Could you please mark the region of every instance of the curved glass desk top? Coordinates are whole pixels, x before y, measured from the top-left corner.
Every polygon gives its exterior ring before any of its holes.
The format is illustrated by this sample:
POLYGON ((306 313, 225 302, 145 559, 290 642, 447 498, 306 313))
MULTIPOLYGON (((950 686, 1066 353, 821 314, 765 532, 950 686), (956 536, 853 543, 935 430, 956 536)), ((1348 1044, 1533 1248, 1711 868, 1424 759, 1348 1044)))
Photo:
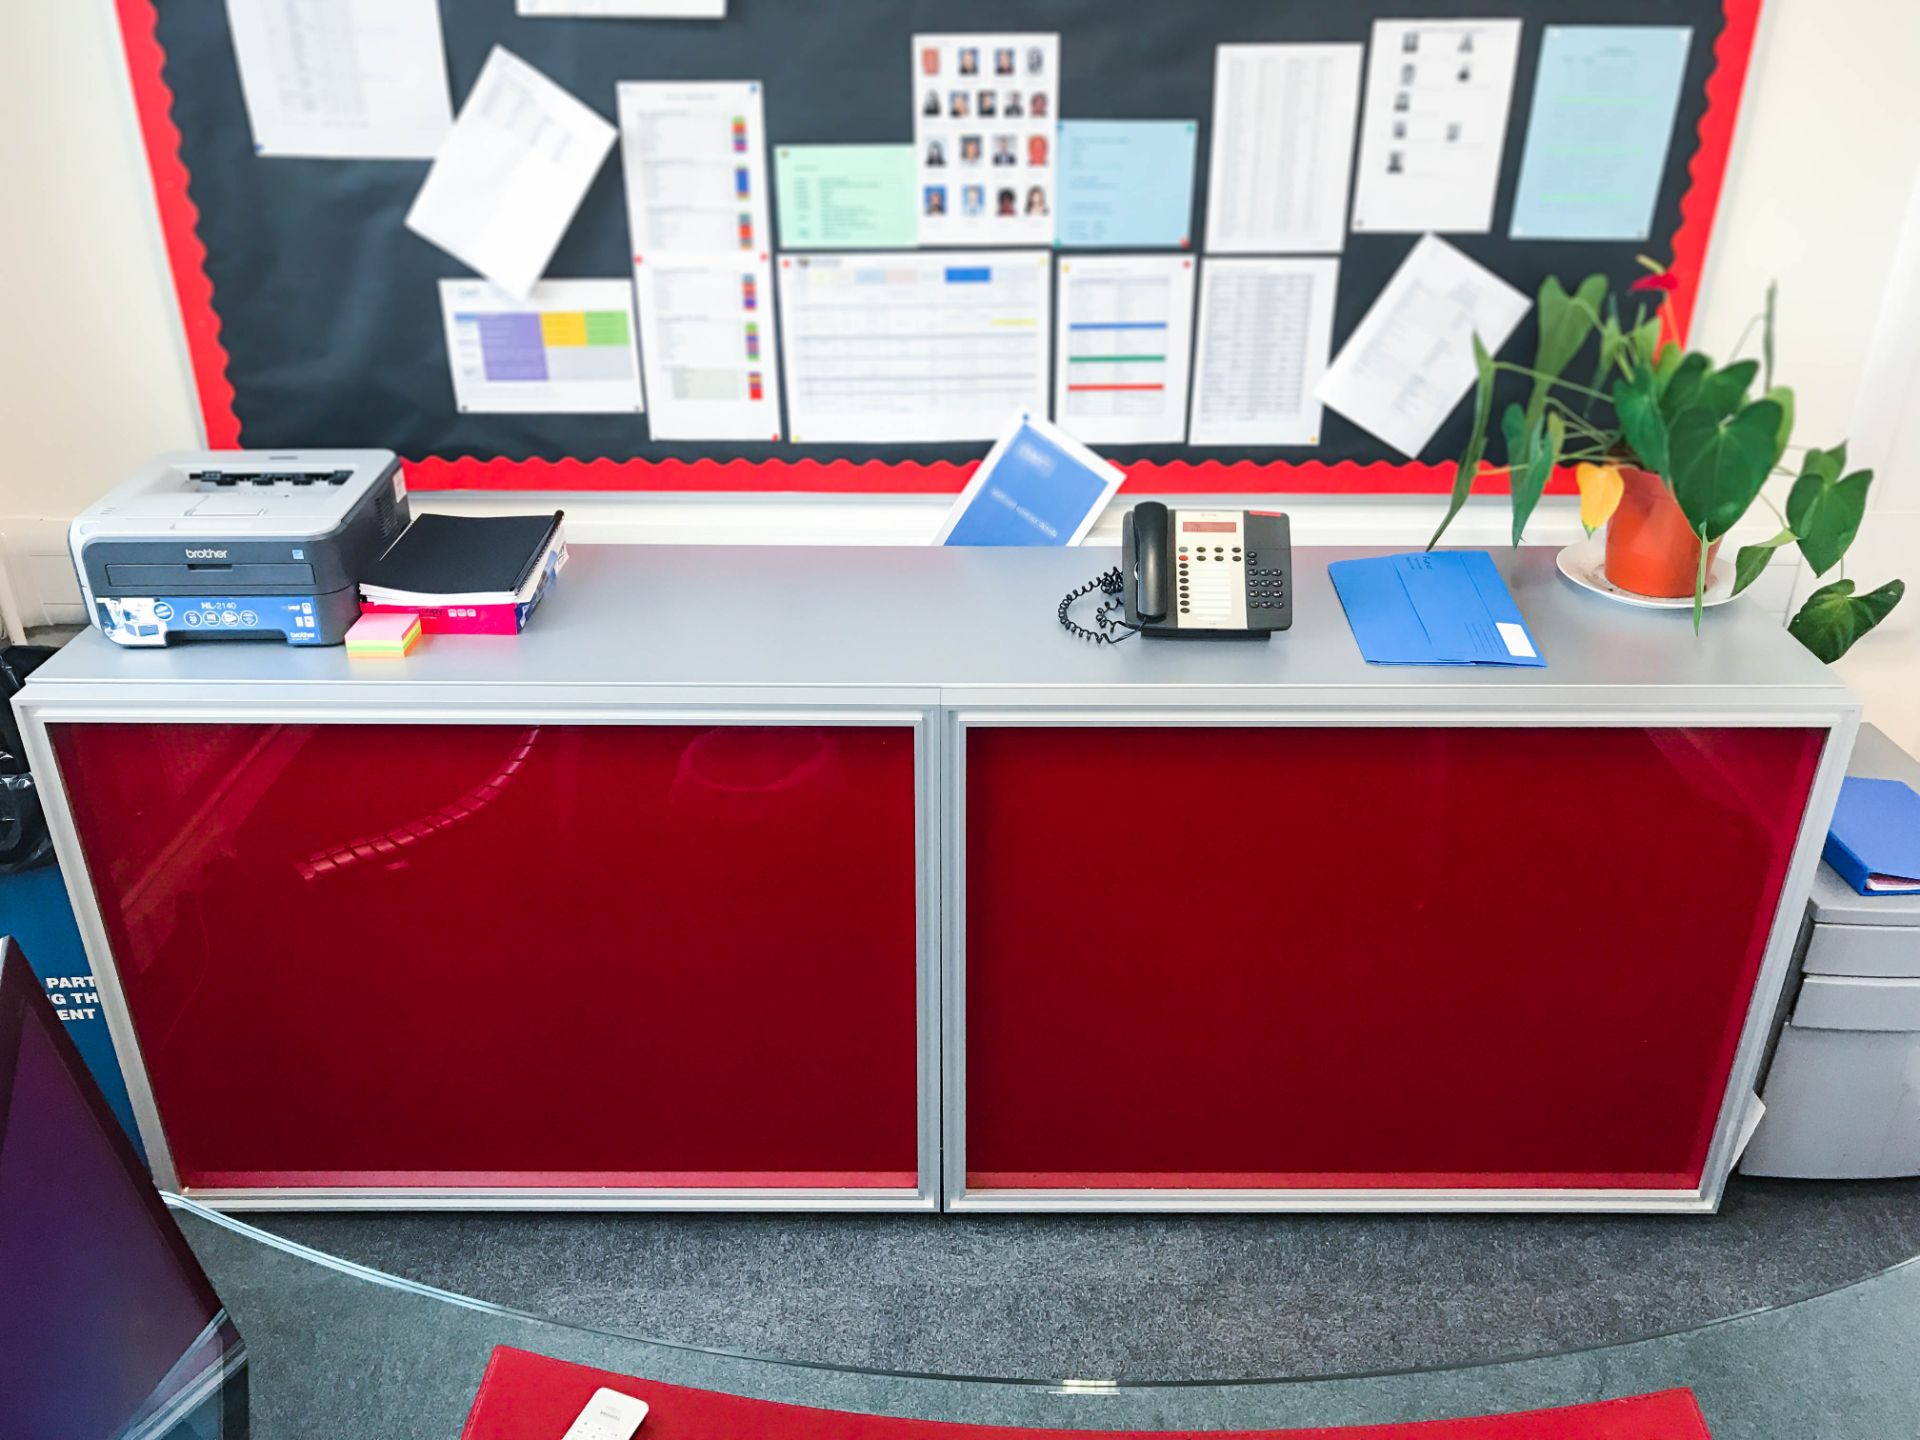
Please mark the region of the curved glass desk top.
POLYGON ((537 1318, 416 1284, 312 1250, 170 1195, 167 1202, 248 1344, 254 1440, 322 1433, 443 1440, 459 1435, 492 1348, 502 1345, 662 1382, 829 1409, 973 1423, 1089 1429, 1261 1429, 1391 1423, 1549 1408, 1679 1387, 1692 1388, 1715 1440, 1855 1440, 1920 1434, 1920 1257, 1825 1294, 1666 1335, 1594 1348, 1452 1368, 1346 1376, 1151 1383, 1082 1378, 1019 1380, 907 1375, 790 1362, 629 1337, 537 1318))

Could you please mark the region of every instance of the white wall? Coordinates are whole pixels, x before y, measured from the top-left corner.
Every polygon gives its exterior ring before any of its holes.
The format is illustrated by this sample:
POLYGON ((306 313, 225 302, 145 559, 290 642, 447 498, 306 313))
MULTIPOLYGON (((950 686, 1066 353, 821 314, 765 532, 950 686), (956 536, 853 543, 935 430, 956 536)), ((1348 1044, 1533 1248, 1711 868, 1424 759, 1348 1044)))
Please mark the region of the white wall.
MULTIPOLYGON (((0 259, 12 284, 0 351, 0 396, 5 396, 6 442, 0 449, 0 563, 15 592, 30 598, 62 584, 59 523, 146 454, 195 443, 196 427, 141 164, 108 0, 9 0, 0 10, 0 192, 37 223, 0 226, 0 259)), ((1910 119, 1910 63, 1920 52, 1920 5, 1911 0, 1769 0, 1694 330, 1699 344, 1723 352, 1739 338, 1771 278, 1780 280, 1780 375, 1799 390, 1799 437, 1822 445, 1847 434, 1857 412, 1920 155, 1920 129, 1910 119)), ((913 542, 932 534, 942 502, 569 497, 570 525, 581 539, 913 542)), ((1414 543, 1431 530, 1435 500, 1294 501, 1299 538, 1414 543)), ((1920 680, 1905 665, 1872 659, 1879 636, 1849 660, 1849 673, 1872 674, 1873 716, 1920 745, 1920 680)), ((1884 424, 1883 506, 1920 497, 1920 443, 1894 457, 1892 426, 1884 424)), ((1471 506, 1454 536, 1496 543, 1504 537, 1503 500, 1471 506)), ((1579 533, 1566 504, 1548 504, 1528 538, 1547 542, 1579 533)), ((1914 326, 1883 339, 1876 374, 1920 354, 1914 326)), ((434 503, 495 507, 512 502, 478 497, 434 503)), ((1920 264, 1920 236, 1908 261, 1920 264)))

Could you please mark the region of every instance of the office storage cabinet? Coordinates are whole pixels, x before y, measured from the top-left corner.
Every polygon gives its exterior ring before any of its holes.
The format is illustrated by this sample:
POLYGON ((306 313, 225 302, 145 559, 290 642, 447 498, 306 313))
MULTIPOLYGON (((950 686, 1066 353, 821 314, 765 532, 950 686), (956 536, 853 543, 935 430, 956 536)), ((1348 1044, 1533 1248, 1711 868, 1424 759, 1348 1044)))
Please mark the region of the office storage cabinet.
POLYGON ((181 1186, 221 1194, 459 1190, 509 1199, 531 1191, 621 1191, 752 1200, 754 1192, 850 1200, 919 1195, 915 730, 888 726, 63 724, 50 731, 61 772, 73 778, 72 815, 181 1186))
POLYGON ((356 662, 337 650, 225 644, 131 653, 84 634, 38 673, 16 704, 146 1147, 161 1183, 221 1206, 813 1207, 1002 1209, 1712 1209, 1734 1160, 1859 707, 1841 684, 1758 609, 1726 606, 1695 637, 1687 615, 1628 612, 1568 586, 1545 549, 1495 555, 1548 665, 1522 671, 1365 665, 1326 574, 1343 550, 1294 552, 1294 628, 1266 643, 1074 640, 1054 620, 1060 597, 1111 562, 1095 549, 583 547, 522 637, 432 637, 404 661, 356 662))
MULTIPOLYGON (((1874 1178, 1920 1174, 1920 895, 1860 895, 1823 864, 1813 882, 1800 965, 1804 978, 1776 1047, 1763 1094, 1767 1110, 1741 1163, 1745 1173, 1796 1178, 1874 1178)), ((1849 773, 1920 784, 1920 765, 1871 725, 1861 727, 1849 773)))
POLYGON ((1165 727, 1161 725, 1025 727, 1014 720, 965 732, 965 1147, 967 1192, 1115 1195, 1188 1191, 1514 1189, 1691 1190, 1699 1184, 1740 1032, 1823 737, 1811 729, 1165 727))

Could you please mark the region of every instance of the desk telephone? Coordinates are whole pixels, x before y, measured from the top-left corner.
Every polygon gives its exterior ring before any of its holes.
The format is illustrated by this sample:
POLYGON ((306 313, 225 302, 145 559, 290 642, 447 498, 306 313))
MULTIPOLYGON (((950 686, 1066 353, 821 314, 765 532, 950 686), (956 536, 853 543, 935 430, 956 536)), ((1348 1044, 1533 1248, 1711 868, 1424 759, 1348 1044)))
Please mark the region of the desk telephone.
POLYGON ((1172 510, 1158 502, 1141 502, 1122 518, 1121 567, 1069 594, 1061 603, 1058 617, 1069 632, 1097 643, 1115 643, 1132 631, 1152 638, 1202 638, 1265 639, 1292 624, 1289 518, 1282 513, 1201 509, 1172 510), (1109 597, 1096 610, 1097 632, 1078 625, 1068 615, 1072 602, 1098 588, 1109 597))

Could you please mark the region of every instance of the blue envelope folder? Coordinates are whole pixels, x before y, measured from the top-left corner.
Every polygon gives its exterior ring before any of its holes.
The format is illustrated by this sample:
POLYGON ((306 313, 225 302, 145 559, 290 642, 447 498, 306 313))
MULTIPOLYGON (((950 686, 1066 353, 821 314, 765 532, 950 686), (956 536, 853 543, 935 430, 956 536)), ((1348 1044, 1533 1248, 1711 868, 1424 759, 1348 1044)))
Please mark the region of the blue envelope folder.
POLYGON ((1446 551, 1394 555, 1333 562, 1328 569, 1362 654, 1369 663, 1457 665, 1480 664, 1543 667, 1547 664, 1487 551, 1446 551))
POLYGON ((1862 894, 1920 894, 1920 795, 1902 781, 1851 776, 1844 778, 1823 858, 1845 881, 1862 894))

